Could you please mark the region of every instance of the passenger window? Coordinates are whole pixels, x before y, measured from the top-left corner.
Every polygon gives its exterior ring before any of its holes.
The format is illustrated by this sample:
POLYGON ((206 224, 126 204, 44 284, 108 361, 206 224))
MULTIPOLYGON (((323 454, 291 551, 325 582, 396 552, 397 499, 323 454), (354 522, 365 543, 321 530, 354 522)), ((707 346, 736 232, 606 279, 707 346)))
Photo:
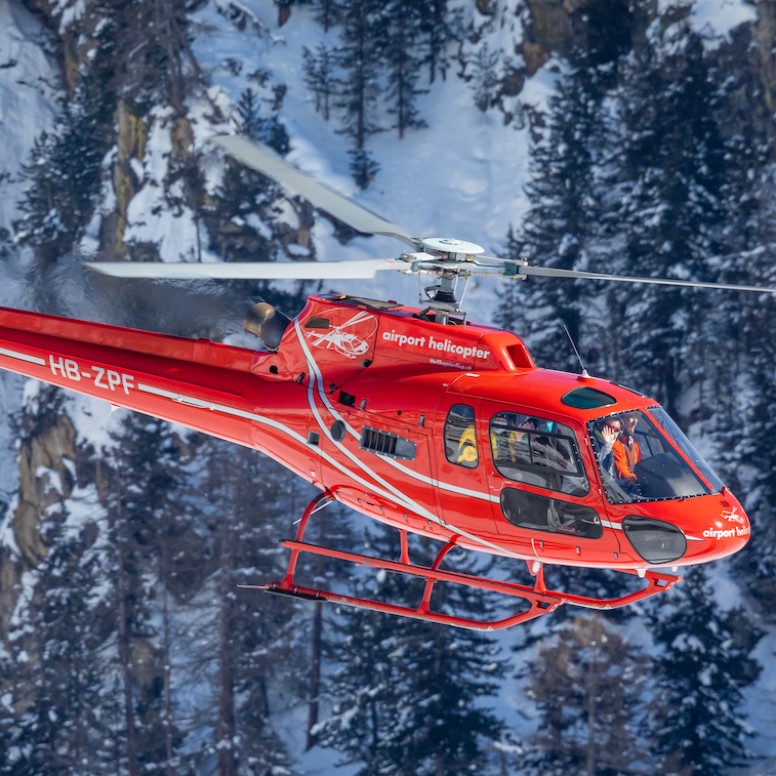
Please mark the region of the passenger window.
POLYGON ((463 404, 456 404, 451 407, 446 418, 444 429, 444 441, 447 460, 454 464, 473 469, 478 465, 478 452, 476 440, 475 415, 473 407, 463 404))
POLYGON ((572 429, 564 424, 518 413, 502 412, 493 417, 490 424, 490 440, 494 464, 501 475, 512 480, 571 495, 585 495, 589 487, 572 429))
POLYGON ((560 533, 585 538, 598 539, 604 534, 601 521, 595 510, 583 505, 552 498, 508 487, 503 489, 500 500, 502 511, 508 521, 520 527, 560 533))

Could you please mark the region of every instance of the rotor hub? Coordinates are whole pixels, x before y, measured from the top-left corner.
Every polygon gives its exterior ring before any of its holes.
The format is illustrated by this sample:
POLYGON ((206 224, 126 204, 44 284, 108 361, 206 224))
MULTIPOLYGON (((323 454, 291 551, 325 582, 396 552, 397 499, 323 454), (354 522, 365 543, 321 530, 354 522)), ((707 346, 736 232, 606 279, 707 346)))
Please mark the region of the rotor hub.
POLYGON ((443 238, 424 238, 419 242, 419 246, 424 250, 437 253, 469 256, 478 255, 484 252, 484 248, 477 244, 452 238, 441 237, 443 238))

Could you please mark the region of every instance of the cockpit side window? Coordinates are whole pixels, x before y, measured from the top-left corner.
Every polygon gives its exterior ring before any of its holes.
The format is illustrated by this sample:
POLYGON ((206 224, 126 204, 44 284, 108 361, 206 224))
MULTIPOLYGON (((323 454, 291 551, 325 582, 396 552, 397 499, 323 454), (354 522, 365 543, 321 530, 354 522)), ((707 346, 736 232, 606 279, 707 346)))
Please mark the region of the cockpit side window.
POLYGON ((449 410, 446 419, 444 429, 444 440, 446 459, 452 463, 467 468, 473 469, 477 467, 479 459, 476 438, 475 415, 474 408, 465 404, 455 404, 449 410))
POLYGON ((515 412, 501 412, 492 417, 490 424, 490 438, 493 461, 499 473, 508 479, 554 491, 578 496, 585 495, 590 488, 582 464, 573 430, 564 424, 515 412))
MULTIPOLYGON (((612 504, 691 497, 707 494, 711 492, 677 451, 662 428, 645 413, 638 409, 605 417, 588 423, 589 431, 607 499, 612 504)), ((691 447, 689 441, 683 438, 687 445, 691 447)), ((700 459, 699 455, 693 450, 694 455, 700 459)))

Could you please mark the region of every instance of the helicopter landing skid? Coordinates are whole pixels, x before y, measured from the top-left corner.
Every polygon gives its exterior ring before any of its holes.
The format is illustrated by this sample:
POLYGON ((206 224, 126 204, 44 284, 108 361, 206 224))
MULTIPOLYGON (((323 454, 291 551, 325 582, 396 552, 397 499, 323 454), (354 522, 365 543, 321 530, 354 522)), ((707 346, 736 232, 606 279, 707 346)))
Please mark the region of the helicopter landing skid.
MULTIPOLYGON (((332 500, 329 494, 321 493, 310 502, 301 519, 295 540, 285 540, 280 543, 291 552, 286 574, 281 580, 263 585, 239 585, 244 589, 256 589, 307 600, 326 602, 481 631, 501 630, 550 613, 563 604, 570 604, 587 608, 605 610, 622 607, 664 592, 682 578, 649 570, 637 575, 646 581, 645 587, 632 593, 613 599, 598 599, 546 589, 542 563, 532 562, 528 564, 535 583, 530 586, 440 568, 447 554, 457 546, 455 538, 444 545, 430 566, 414 564, 409 557, 407 532, 400 529, 401 555, 398 562, 303 542, 304 534, 312 514, 332 500), (327 557, 379 570, 405 574, 426 580, 420 603, 416 606, 396 604, 369 598, 348 595, 296 584, 295 577, 297 563, 302 554, 327 557), (436 611, 431 607, 431 596, 438 581, 494 592, 508 598, 522 599, 529 605, 522 611, 496 620, 482 620, 436 611)), ((622 570, 626 573, 636 575, 636 571, 622 570)))

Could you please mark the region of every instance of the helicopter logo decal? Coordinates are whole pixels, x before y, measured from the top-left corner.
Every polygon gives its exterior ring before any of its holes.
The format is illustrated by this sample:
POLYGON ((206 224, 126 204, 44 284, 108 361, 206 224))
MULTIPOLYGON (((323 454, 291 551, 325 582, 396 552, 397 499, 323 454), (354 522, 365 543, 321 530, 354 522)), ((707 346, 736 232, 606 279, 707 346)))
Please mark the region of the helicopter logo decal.
POLYGON ((745 522, 743 516, 738 513, 737 509, 734 505, 734 507, 723 510, 721 517, 729 522, 735 522, 743 525, 745 522))
POLYGON ((368 313, 361 311, 343 323, 323 331, 317 330, 309 330, 305 332, 307 339, 313 347, 336 351, 349 359, 355 359, 366 354, 370 347, 369 338, 376 332, 377 324, 375 317, 368 313), (358 331, 351 331, 354 326, 358 331))

